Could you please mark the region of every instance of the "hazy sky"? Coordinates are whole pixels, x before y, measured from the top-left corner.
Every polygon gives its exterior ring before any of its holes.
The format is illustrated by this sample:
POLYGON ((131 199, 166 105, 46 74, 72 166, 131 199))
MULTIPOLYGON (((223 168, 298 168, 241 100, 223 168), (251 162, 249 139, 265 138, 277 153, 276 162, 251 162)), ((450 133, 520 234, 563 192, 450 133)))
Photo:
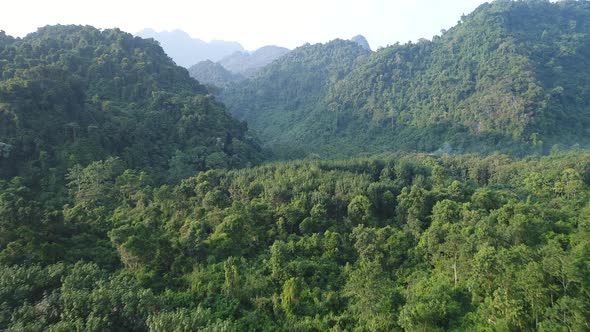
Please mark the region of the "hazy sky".
POLYGON ((191 1, 169 0, 162 1, 110 0, 91 1, 79 0, 3 0, 0 13, 0 29, 13 36, 23 36, 41 26, 49 24, 87 24, 102 28, 118 27, 125 31, 134 33, 146 28, 152 28, 158 31, 178 29, 186 31, 193 37, 205 40, 217 39, 239 41, 246 49, 254 49, 265 45, 272 44, 293 48, 305 43, 325 42, 335 38, 349 38, 358 34, 364 35, 373 48, 420 38, 430 38, 442 29, 447 29, 454 25, 463 13, 467 14, 486 1, 480 0, 288 0, 195 0, 191 1))

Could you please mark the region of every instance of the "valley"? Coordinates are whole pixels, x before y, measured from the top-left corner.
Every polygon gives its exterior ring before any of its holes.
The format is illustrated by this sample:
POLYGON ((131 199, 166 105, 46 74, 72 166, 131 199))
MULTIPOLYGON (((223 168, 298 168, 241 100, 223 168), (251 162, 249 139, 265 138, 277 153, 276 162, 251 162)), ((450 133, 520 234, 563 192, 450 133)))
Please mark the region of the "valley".
POLYGON ((363 36, 304 45, 291 49, 269 45, 247 52, 240 43, 223 41, 207 43, 179 30, 163 34, 147 28, 137 37, 118 28, 102 29, 86 25, 48 25, 20 38, 0 31, 0 331, 589 331, 590 327, 590 144, 590 1, 497 0, 480 6, 434 38, 378 47, 363 36))

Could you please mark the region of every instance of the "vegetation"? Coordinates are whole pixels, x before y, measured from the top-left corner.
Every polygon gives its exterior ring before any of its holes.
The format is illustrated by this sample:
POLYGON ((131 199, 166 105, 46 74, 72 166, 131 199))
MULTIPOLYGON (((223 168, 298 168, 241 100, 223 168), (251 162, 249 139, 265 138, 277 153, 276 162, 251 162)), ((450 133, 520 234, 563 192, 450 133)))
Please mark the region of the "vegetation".
POLYGON ((306 161, 273 164, 248 170, 202 172, 176 186, 156 186, 144 172, 120 169, 116 159, 94 162, 85 168, 69 170, 67 205, 62 209, 46 209, 17 178, 2 183, 0 199, 0 300, 0 328, 4 330, 153 330, 157 331, 228 330, 372 331, 499 330, 582 331, 590 329, 590 230, 588 198, 590 194, 590 154, 574 152, 518 161, 498 154, 487 157, 457 156, 397 155, 328 162, 306 161))
POLYGON ((178 181, 199 171, 211 168, 247 166, 260 160, 260 148, 248 137, 246 124, 238 122, 225 112, 225 108, 210 95, 205 87, 190 78, 186 70, 175 65, 155 42, 134 37, 118 30, 99 30, 91 27, 73 26, 55 26, 43 28, 23 39, 14 39, 0 34, 0 178, 21 177, 34 188, 47 192, 60 190, 66 170, 78 164, 84 166, 93 161, 115 156, 128 168, 140 168, 151 174, 157 183, 178 181))
MULTIPOLYGON (((305 140, 321 139, 338 146, 339 137, 326 129, 326 125, 333 122, 332 116, 320 110, 322 100, 332 84, 344 78, 354 66, 365 60, 371 52, 354 42, 341 40, 336 40, 326 44, 305 45, 283 56, 261 70, 254 79, 233 85, 222 91, 222 99, 234 115, 247 121, 262 141, 273 148, 278 156, 296 153, 305 140)), ((343 144, 342 149, 348 150, 347 146, 343 144)), ((314 147, 307 147, 313 152, 314 147)))
POLYGON ((242 81, 248 77, 254 76, 264 67, 289 52, 289 50, 285 48, 274 46, 265 46, 251 53, 245 52, 236 52, 223 58, 219 62, 214 62, 210 60, 202 61, 190 67, 189 72, 190 76, 205 84, 210 85, 210 90, 217 92, 219 88, 227 88, 230 84, 242 81))
POLYGON ((265 157, 244 124, 231 117, 207 89, 165 55, 157 43, 114 30, 77 26, 48 26, 20 40, 0 33, 0 331, 590 331, 590 152, 576 145, 567 151, 544 151, 552 142, 586 142, 582 135, 588 122, 588 1, 498 1, 481 7, 451 30, 431 41, 393 46, 373 53, 355 42, 338 40, 322 45, 307 45, 279 58, 246 83, 230 85, 223 93, 237 115, 250 121, 280 158, 309 154, 306 159, 253 166, 265 157), (311 151, 333 155, 398 148, 432 150, 444 146, 435 153, 394 152, 323 161, 311 151), (538 152, 524 158, 502 153, 458 154, 455 149, 494 149, 512 152, 538 152))
POLYGON ((287 145, 324 156, 346 156, 352 153, 399 150, 435 151, 447 142, 457 151, 491 152, 498 150, 517 154, 549 150, 555 144, 588 144, 586 129, 590 123, 588 79, 590 52, 590 3, 570 0, 552 3, 547 0, 510 1, 500 0, 480 6, 474 13, 463 17, 456 26, 429 41, 424 39, 416 43, 398 44, 382 49, 367 56, 361 52, 349 52, 351 46, 343 42, 301 47, 267 67, 258 77, 225 90, 223 99, 235 115, 247 121, 260 135, 265 143, 279 150, 287 145))

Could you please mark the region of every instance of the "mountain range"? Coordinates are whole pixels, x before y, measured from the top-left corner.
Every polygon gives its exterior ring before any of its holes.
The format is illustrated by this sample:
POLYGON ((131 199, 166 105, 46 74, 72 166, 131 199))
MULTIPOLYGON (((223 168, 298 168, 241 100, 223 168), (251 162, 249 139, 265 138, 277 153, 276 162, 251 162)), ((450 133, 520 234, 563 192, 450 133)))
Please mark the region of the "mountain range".
POLYGON ((219 62, 223 67, 233 73, 242 75, 245 77, 250 77, 257 73, 260 69, 289 52, 290 50, 286 48, 271 45, 269 46, 265 46, 252 52, 236 52, 221 59, 219 62))
POLYGON ((225 57, 234 53, 244 51, 244 49, 241 44, 237 42, 216 40, 210 42, 206 42, 199 39, 193 38, 185 32, 181 30, 166 31, 158 32, 152 29, 144 29, 135 35, 144 38, 152 38, 157 40, 171 58, 179 65, 187 68, 199 62, 207 60, 216 61, 220 60, 225 57))
POLYGON ((231 83, 240 81, 255 75, 263 68, 282 56, 290 52, 289 49, 276 46, 266 46, 251 52, 243 51, 239 51, 227 56, 216 62, 210 60, 202 61, 194 65, 189 68, 189 74, 200 82, 220 87, 225 87, 231 83))
POLYGON ((469 15, 462 17, 459 23, 431 40, 423 39, 414 43, 396 44, 373 53, 353 42, 338 40, 325 44, 305 45, 296 49, 262 69, 257 76, 223 90, 222 99, 234 115, 246 121, 268 146, 284 151, 284 147, 329 156, 343 156, 363 152, 402 150, 435 151, 447 143, 456 151, 488 152, 498 150, 513 153, 548 150, 555 144, 588 144, 588 129, 590 125, 590 65, 590 4, 585 1, 513 1, 502 0, 482 5, 469 15))
POLYGON ((0 331, 590 331, 590 153, 587 149, 590 124, 590 1, 500 0, 484 4, 438 37, 372 51, 363 37, 303 46, 287 53, 275 48, 255 61, 252 54, 233 53, 232 73, 219 62, 208 60, 188 69, 176 64, 158 42, 113 29, 68 25, 45 26, 21 39, 0 32, 0 331), (216 86, 202 84, 189 75, 209 76, 216 86), (244 64, 259 66, 252 75, 244 64))
MULTIPOLYGON (((246 51, 237 52, 225 57, 216 63, 212 61, 203 61, 189 68, 189 72, 192 77, 205 84, 211 84, 220 87, 226 87, 232 83, 239 82, 247 78, 252 78, 258 74, 262 69, 276 60, 289 53, 289 49, 271 45, 263 47, 252 52, 244 52, 246 51)), ((372 51, 365 37, 361 35, 357 35, 350 40, 368 51, 372 51)))

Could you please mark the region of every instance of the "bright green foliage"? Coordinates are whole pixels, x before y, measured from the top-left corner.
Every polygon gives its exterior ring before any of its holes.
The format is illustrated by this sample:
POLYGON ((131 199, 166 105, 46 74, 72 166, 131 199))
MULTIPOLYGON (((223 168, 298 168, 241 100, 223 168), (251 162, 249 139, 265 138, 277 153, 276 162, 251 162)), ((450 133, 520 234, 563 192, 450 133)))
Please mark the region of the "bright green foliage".
POLYGON ((281 298, 281 304, 283 309, 287 315, 295 315, 300 309, 300 300, 302 289, 301 281, 296 278, 289 279, 283 284, 281 298))
POLYGON ((352 222, 356 224, 362 224, 366 223, 369 219, 370 215, 370 208, 371 208, 369 199, 364 196, 360 195, 355 197, 348 206, 348 215, 352 222))
POLYGON ((399 291, 394 288, 397 285, 391 280, 389 280, 380 263, 376 262, 361 261, 356 269, 350 271, 347 282, 343 289, 344 295, 349 298, 349 307, 348 309, 353 317, 357 317, 359 325, 364 327, 367 331, 390 331, 400 329, 396 322, 397 318, 398 307, 403 299, 399 291))
POLYGON ((305 161, 273 164, 245 170, 203 172, 176 185, 156 187, 145 172, 120 169, 121 162, 113 158, 70 170, 68 204, 59 210, 37 203, 32 191, 18 178, 1 183, 0 208, 0 328, 11 330, 153 330, 157 331, 228 330, 360 330, 367 331, 588 330, 590 314, 587 304, 590 288, 588 183, 587 151, 516 160, 501 155, 467 156, 390 155, 341 161, 305 161))

